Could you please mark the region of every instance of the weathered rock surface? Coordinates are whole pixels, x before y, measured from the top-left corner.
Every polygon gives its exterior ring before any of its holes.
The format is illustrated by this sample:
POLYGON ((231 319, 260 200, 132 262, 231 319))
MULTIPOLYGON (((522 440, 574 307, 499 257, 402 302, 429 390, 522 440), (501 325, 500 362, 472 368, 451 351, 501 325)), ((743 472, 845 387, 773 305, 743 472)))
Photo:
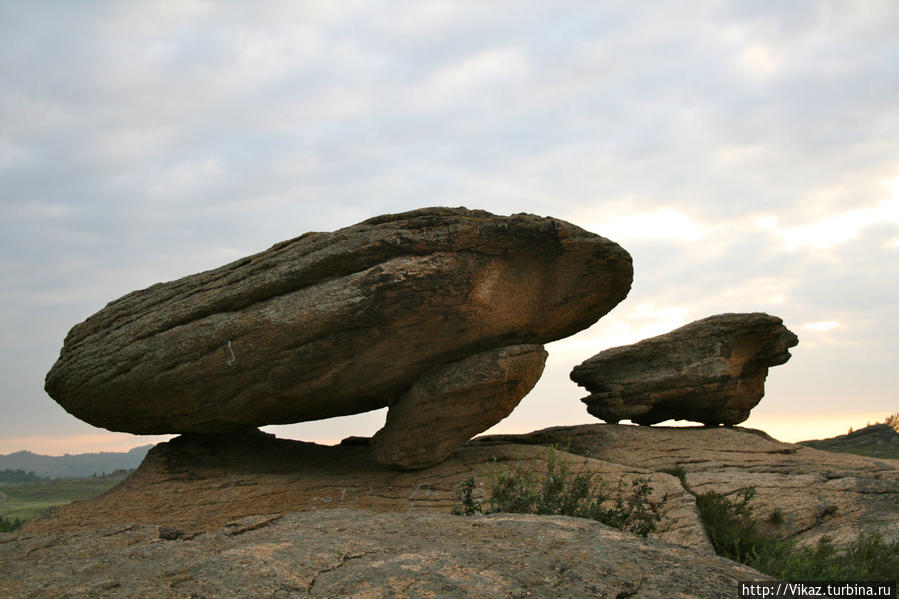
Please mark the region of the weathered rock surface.
POLYGON ((259 597, 421 597, 578 597, 582 596, 683 597, 731 597, 737 580, 764 580, 763 575, 714 556, 699 522, 693 496, 670 471, 678 473, 695 494, 711 490, 727 494, 755 485, 754 512, 762 520, 779 508, 785 521, 771 531, 811 544, 826 533, 842 545, 864 530, 878 530, 889 540, 899 540, 899 462, 823 451, 777 441, 758 431, 738 428, 648 427, 597 424, 552 428, 525 435, 497 435, 471 440, 435 468, 400 472, 377 463, 365 442, 329 447, 278 439, 261 433, 216 436, 186 435, 155 447, 133 476, 101 497, 58 508, 30 522, 20 531, 0 535, 0 578, 8 595, 19 597, 259 597), (591 521, 551 516, 501 515, 465 517, 449 515, 457 485, 473 474, 481 485, 475 494, 483 498, 490 468, 522 466, 537 473, 546 468, 547 446, 566 447, 557 456, 600 474, 606 482, 650 476, 663 515, 660 530, 647 541, 591 521))
POLYGON ((615 425, 585 425, 551 428, 525 435, 481 437, 469 445, 516 442, 565 447, 569 453, 639 469, 660 472, 681 470, 685 482, 695 494, 714 491, 731 496, 741 489, 752 486, 758 491, 750 504, 763 524, 776 508, 783 514, 784 524, 770 527, 771 532, 807 544, 815 543, 821 536, 828 535, 839 545, 851 541, 862 531, 878 531, 888 540, 899 541, 899 460, 874 458, 818 450, 800 445, 780 442, 759 431, 738 428, 646 427, 615 425))
POLYGON ((547 429, 525 435, 497 435, 478 438, 459 448, 440 465, 417 471, 400 471, 378 464, 365 442, 331 447, 280 439, 262 433, 220 436, 183 436, 154 447, 138 470, 127 480, 101 497, 59 508, 26 524, 26 530, 35 533, 69 531, 135 523, 174 527, 189 534, 212 531, 232 520, 256 514, 325 509, 341 507, 373 511, 450 512, 458 485, 471 475, 480 483, 475 496, 485 497, 492 468, 521 466, 536 472, 546 471, 547 447, 556 446, 559 458, 573 461, 575 470, 582 468, 596 472, 608 484, 650 476, 654 490, 652 498, 661 504, 661 524, 653 537, 708 553, 712 550, 696 512, 694 498, 670 472, 681 470, 686 483, 695 494, 712 490, 730 495, 745 487, 756 486, 757 493, 751 504, 762 521, 778 508, 785 520, 774 532, 809 544, 828 534, 840 544, 853 539, 860 530, 879 530, 889 539, 899 540, 899 461, 833 453, 777 441, 760 432, 742 428, 648 427, 598 424, 547 429))
POLYGON ((506 417, 533 387, 542 374, 547 354, 542 346, 518 345, 481 353, 457 362, 435 367, 423 374, 409 390, 389 409, 386 424, 370 441, 379 462, 404 468, 422 468, 438 464, 466 441, 506 417))
POLYGON ((630 345, 607 349, 572 369, 571 379, 592 393, 582 400, 587 404, 589 413, 611 423, 627 419, 635 423, 648 425, 671 419, 695 421, 708 425, 734 425, 745 420, 764 395, 764 384, 769 367, 785 363, 791 357, 787 349, 798 344, 798 338, 784 326, 780 318, 761 313, 735 313, 715 315, 689 324, 668 333, 630 345))
MULTIPOLYGON (((217 433, 359 413, 399 403, 406 392, 420 401, 422 393, 409 391, 426 372, 480 353, 523 344, 539 344, 563 338, 591 325, 626 296, 633 276, 630 256, 617 244, 562 221, 522 214, 506 217, 465 209, 433 208, 379 217, 330 233, 309 233, 223 267, 134 292, 114 301, 69 332, 58 360, 46 377, 46 391, 72 414, 96 426, 135 433, 217 433)), ((477 409, 481 415, 507 413, 511 396, 502 396, 502 410, 477 409)), ((527 376, 520 376, 513 395, 519 395, 527 376)))
MULTIPOLYGON (((548 448, 511 442, 482 446, 463 446, 437 466, 417 471, 399 471, 376 462, 374 451, 363 442, 336 446, 325 446, 282 439, 258 432, 239 435, 185 435, 156 446, 137 470, 127 480, 100 497, 58 508, 25 524, 29 532, 58 532, 137 523, 176 528, 188 534, 213 531, 230 521, 255 514, 340 508, 350 508, 381 512, 451 512, 459 484, 472 475, 480 483, 475 496, 484 498, 492 469, 521 467, 538 473, 546 470, 548 448)), ((613 488, 619 481, 652 476, 652 499, 660 504, 661 521, 654 538, 687 546, 706 553, 714 552, 697 517, 694 499, 673 475, 558 452, 559 459, 573 462, 572 469, 595 472, 613 488)))
POLYGON ((553 516, 499 515, 466 517, 435 514, 378 514, 348 509, 315 512, 261 515, 238 519, 206 533, 183 535, 147 523, 62 533, 18 533, 0 536, 0 578, 8 596, 24 598, 112 597, 281 598, 332 597, 378 598, 382 597, 489 598, 528 597, 628 597, 643 598, 676 597, 717 598, 735 596, 739 580, 767 580, 764 575, 728 560, 657 541, 645 541, 592 521, 553 516))

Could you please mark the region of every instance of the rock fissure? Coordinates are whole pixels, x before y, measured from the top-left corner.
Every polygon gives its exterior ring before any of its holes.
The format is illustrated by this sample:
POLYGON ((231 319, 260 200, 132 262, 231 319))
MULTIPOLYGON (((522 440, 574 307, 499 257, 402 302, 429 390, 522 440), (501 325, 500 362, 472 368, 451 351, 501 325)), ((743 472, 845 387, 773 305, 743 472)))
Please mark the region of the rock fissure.
POLYGON ((224 533, 229 536, 236 536, 268 526, 277 521, 283 516, 277 515, 268 518, 264 518, 256 522, 247 523, 237 522, 227 524, 224 533))
POLYGON ((138 524, 132 524, 109 533, 105 533, 100 536, 107 537, 112 536, 120 534, 134 530, 138 528, 138 524))
POLYGON ((340 561, 335 564, 322 569, 318 570, 309 583, 305 590, 307 593, 311 593, 317 581, 322 575, 336 570, 346 565, 349 561, 363 558, 369 555, 379 553, 379 551, 365 551, 357 553, 345 553, 341 556, 340 561))

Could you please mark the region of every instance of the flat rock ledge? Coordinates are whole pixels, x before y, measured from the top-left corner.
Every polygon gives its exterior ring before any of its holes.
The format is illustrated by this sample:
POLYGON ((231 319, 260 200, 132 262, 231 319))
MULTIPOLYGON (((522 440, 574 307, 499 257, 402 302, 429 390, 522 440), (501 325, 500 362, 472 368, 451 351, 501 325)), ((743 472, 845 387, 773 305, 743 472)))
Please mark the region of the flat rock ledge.
POLYGON ((693 322, 668 333, 625 346, 605 350, 574 367, 569 378, 592 393, 583 400, 590 414, 613 424, 626 419, 638 424, 649 425, 668 420, 688 420, 712 426, 722 424, 729 426, 745 421, 764 395, 764 385, 769 367, 783 364, 791 358, 788 349, 798 344, 798 337, 786 328, 780 318, 762 313, 727 313, 713 316, 693 322))
POLYGON ((222 267, 137 291, 112 302, 70 331, 44 385, 48 394, 73 415, 95 426, 139 434, 187 433, 218 434, 365 412, 388 406, 394 412, 377 440, 378 456, 391 465, 410 468, 433 464, 473 435, 486 430, 509 413, 539 378, 545 357, 542 344, 568 336, 590 326, 627 296, 633 276, 630 254, 613 242, 558 219, 522 214, 503 216, 462 208, 427 208, 406 213, 380 216, 331 233, 308 233, 222 267), (431 454, 420 443, 421 438, 438 439, 431 454), (489 394, 477 376, 489 376, 489 394))

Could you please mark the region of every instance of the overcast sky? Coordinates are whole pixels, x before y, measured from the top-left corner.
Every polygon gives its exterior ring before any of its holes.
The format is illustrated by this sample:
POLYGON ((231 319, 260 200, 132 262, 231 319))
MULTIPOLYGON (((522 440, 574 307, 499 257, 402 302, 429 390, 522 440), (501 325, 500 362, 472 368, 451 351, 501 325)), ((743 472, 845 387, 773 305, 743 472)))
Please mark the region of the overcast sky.
MULTIPOLYGON (((550 346, 544 379, 496 431, 521 432, 553 425, 594 421, 579 400, 586 393, 567 379, 571 367, 607 347, 636 341, 714 313, 758 310, 781 316, 801 340, 790 363, 770 371, 766 395, 748 423, 787 441, 839 434, 899 410, 899 5, 895 2, 422 2, 177 2, 0 2, 0 453, 24 449, 48 453, 130 448, 147 439, 95 429, 67 414, 43 392, 43 381, 69 328, 128 291, 214 267, 308 231, 337 229, 378 214, 443 204, 485 209, 500 214, 527 212, 565 219, 621 243, 634 257, 635 281, 629 297, 591 329, 550 346)), ((379 429, 385 413, 269 429, 283 436, 330 441, 379 429)))

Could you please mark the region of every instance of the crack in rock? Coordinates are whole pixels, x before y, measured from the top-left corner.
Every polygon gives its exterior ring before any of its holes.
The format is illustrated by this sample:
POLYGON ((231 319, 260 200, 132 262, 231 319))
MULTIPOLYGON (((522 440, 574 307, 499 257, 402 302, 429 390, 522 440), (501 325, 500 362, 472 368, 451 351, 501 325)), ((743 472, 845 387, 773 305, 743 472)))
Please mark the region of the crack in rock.
POLYGON ((279 520, 283 517, 279 514, 248 525, 244 525, 239 522, 233 522, 226 525, 225 535, 230 536, 235 536, 259 529, 279 520))
POLYGON ((359 559, 373 553, 377 553, 377 551, 364 551, 359 553, 344 553, 341 557, 338 563, 318 571, 307 586, 306 591, 307 593, 311 593, 314 586, 321 575, 338 569, 344 565, 349 561, 356 559, 359 559))

